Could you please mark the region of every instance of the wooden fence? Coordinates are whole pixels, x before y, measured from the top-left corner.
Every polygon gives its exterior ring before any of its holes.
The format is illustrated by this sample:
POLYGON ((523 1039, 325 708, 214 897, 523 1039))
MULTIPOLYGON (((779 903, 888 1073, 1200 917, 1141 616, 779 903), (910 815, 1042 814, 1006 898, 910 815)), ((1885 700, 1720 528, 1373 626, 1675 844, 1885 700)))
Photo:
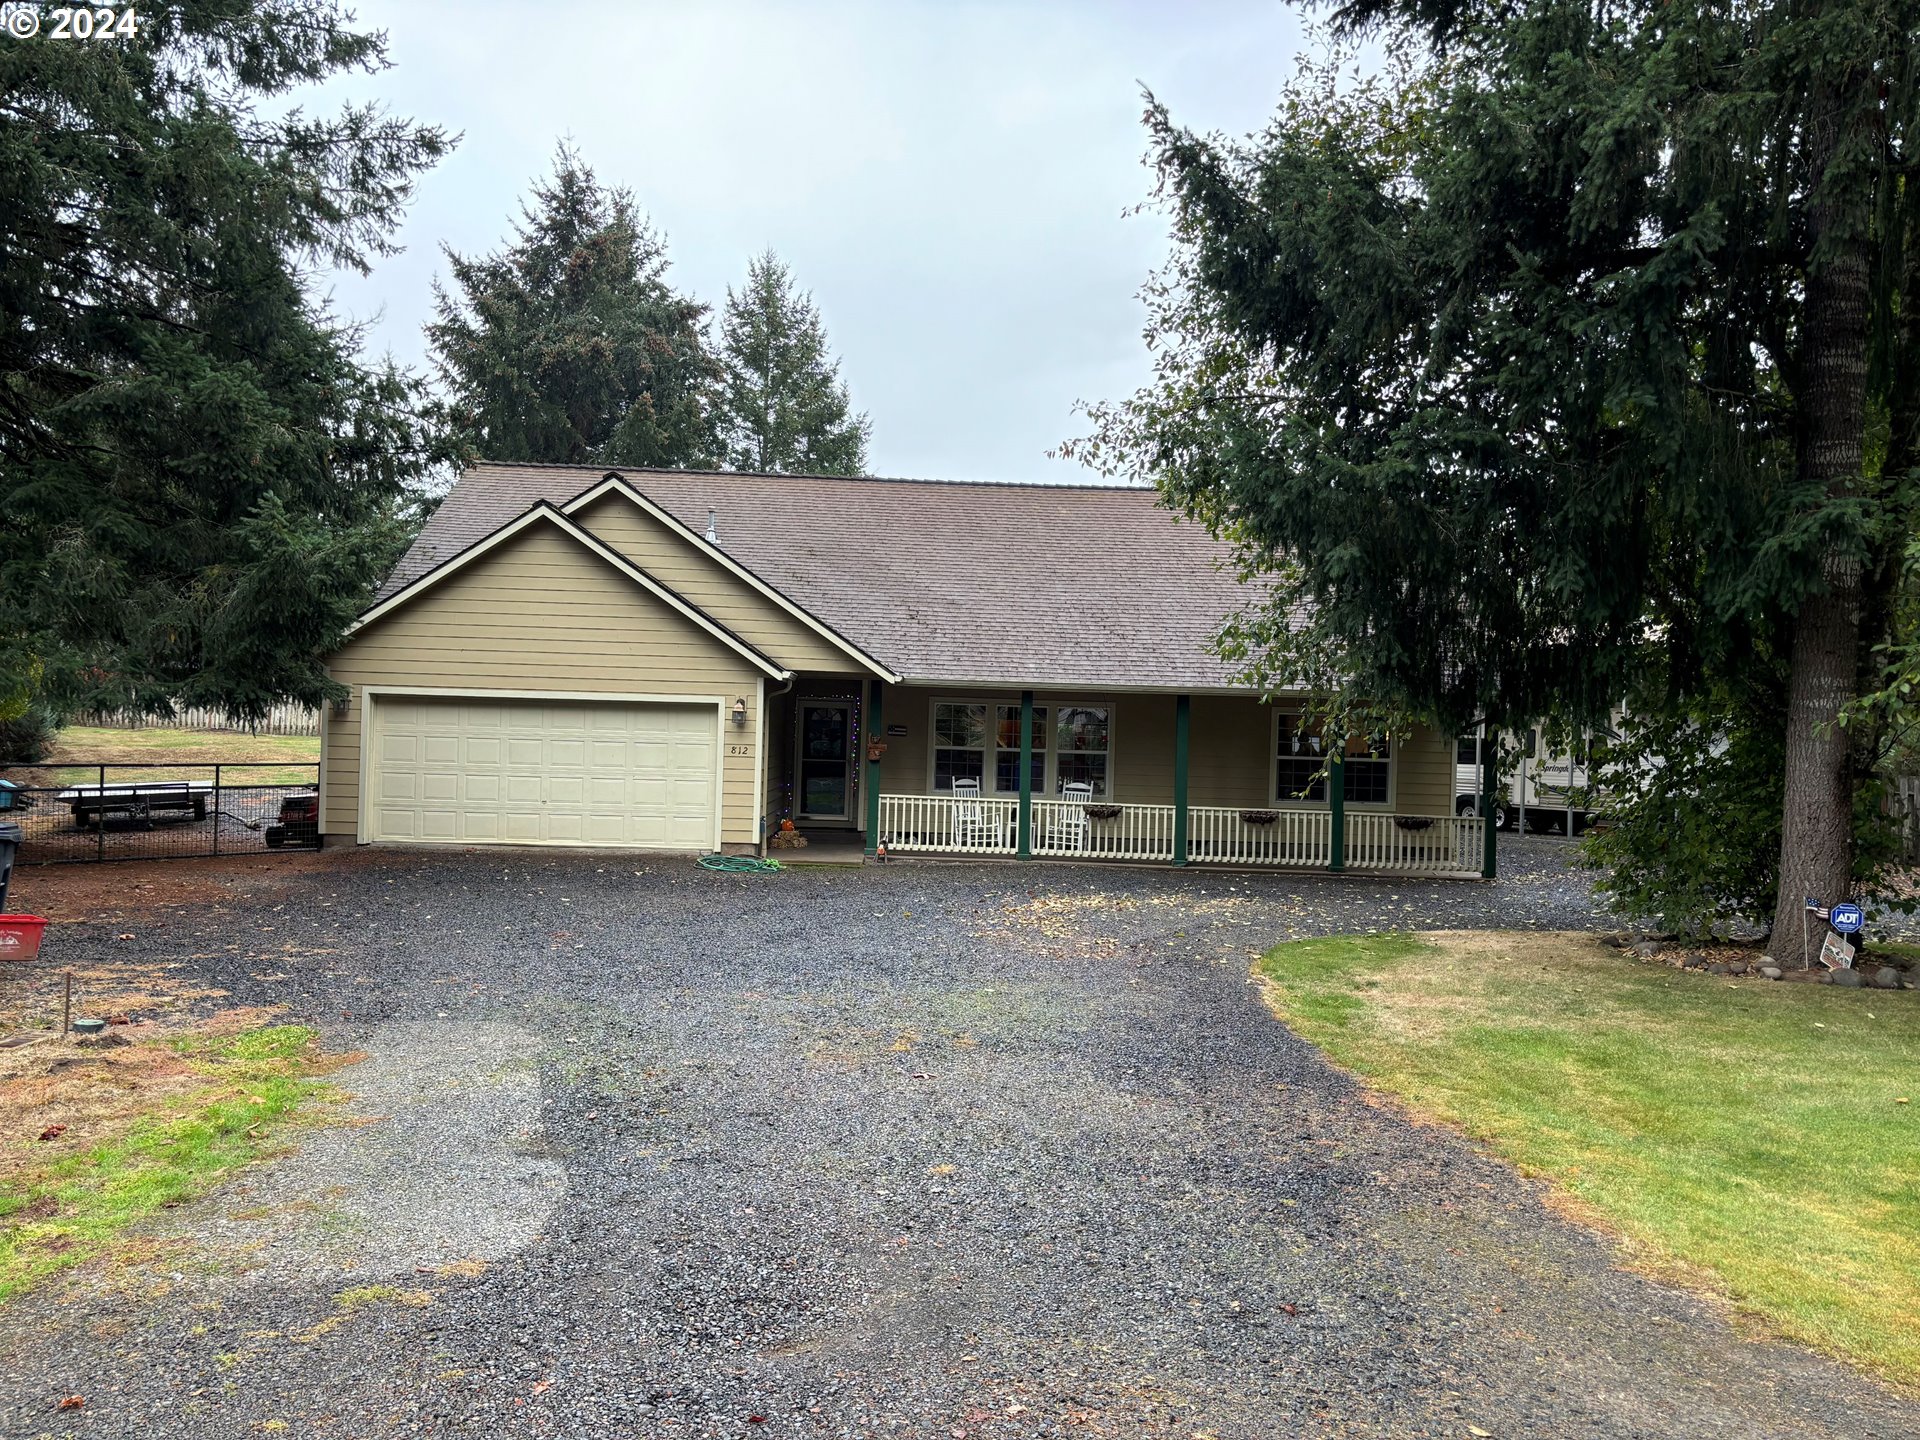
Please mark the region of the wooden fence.
POLYGON ((320 732, 318 711, 289 703, 274 707, 264 718, 253 724, 236 722, 222 712, 198 708, 177 710, 172 718, 165 718, 108 712, 86 712, 75 716, 69 723, 80 726, 126 729, 161 728, 288 736, 316 736, 320 732))

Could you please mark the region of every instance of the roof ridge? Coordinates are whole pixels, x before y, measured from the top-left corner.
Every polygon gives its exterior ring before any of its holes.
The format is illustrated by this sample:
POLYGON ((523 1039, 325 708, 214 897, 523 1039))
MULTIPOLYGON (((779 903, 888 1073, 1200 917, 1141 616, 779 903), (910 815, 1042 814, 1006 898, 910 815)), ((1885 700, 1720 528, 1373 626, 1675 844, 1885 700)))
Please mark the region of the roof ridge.
POLYGON ((1069 490, 1126 493, 1158 493, 1152 485, 1071 481, 955 479, 932 477, 860 475, 852 476, 805 472, 767 472, 565 462, 478 460, 462 474, 482 469, 577 471, 603 477, 613 473, 625 475, 650 474, 674 476, 705 476, 784 480, 822 480, 864 484, 875 483, 1003 489, 1069 490))

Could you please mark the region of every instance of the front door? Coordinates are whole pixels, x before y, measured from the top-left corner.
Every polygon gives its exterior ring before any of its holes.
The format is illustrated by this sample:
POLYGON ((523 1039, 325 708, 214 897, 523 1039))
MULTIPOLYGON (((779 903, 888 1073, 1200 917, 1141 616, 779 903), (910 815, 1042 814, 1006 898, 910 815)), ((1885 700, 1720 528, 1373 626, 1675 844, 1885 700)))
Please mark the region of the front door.
POLYGON ((798 755, 797 770, 797 818, 814 821, 844 821, 851 818, 851 752, 852 706, 850 701, 800 701, 797 706, 798 755))

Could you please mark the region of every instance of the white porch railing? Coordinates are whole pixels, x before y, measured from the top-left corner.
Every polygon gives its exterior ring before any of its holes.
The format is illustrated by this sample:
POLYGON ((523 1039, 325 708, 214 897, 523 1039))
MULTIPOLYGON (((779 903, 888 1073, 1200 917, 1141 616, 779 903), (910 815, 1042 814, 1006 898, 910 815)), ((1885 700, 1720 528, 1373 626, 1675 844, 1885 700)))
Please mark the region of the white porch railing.
POLYGON ((1331 813, 1307 809, 1245 810, 1223 807, 1189 807, 1189 859, 1217 863, 1294 866, 1326 868, 1331 852, 1331 813))
POLYGON ((879 799, 879 832, 891 850, 997 855, 1015 855, 1018 800, 989 798, 957 800, 951 795, 881 795, 879 799))
POLYGON ((1482 857, 1482 820, 1477 816, 1397 816, 1377 811, 1348 811, 1345 816, 1345 863, 1346 869, 1441 873, 1480 872, 1482 857))
POLYGON ((1173 859, 1175 811, 1173 805, 1120 805, 1036 799, 1032 803, 1032 852, 1037 855, 1066 855, 1096 859, 1135 859, 1169 861, 1173 859))
MULTIPOLYGON (((1331 815, 1327 810, 1299 808, 1253 809, 1193 805, 1188 811, 1188 860, 1198 863, 1326 869, 1331 861, 1331 815)), ((1035 798, 1032 802, 1031 851, 1035 856, 1167 862, 1173 860, 1175 809, 1172 805, 1118 805, 1035 798)), ((1344 865, 1350 870, 1425 873, 1478 873, 1481 864, 1482 822, 1478 816, 1402 816, 1352 809, 1345 814, 1344 865)), ((956 799, 950 795, 880 795, 878 828, 890 851, 1008 856, 1017 852, 1018 800, 1011 798, 956 799)))

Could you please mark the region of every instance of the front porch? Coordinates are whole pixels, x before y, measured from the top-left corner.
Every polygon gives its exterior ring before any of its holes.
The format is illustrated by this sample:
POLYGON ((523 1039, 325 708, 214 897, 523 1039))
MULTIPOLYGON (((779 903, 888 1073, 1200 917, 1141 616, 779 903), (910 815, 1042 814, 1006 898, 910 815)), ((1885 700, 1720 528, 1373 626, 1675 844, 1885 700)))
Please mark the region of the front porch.
MULTIPOLYGON (((1045 692, 869 684, 851 697, 847 789, 866 854, 1052 859, 1492 878, 1487 827, 1455 802, 1452 738, 1421 731, 1397 738, 1359 737, 1329 748, 1303 719, 1300 702, 1236 694, 1045 692)), ((794 820, 809 824, 804 786, 788 782, 794 820)))
POLYGON ((885 853, 1126 861, 1392 873, 1479 875, 1483 871, 1485 827, 1479 816, 1407 816, 1374 811, 1342 813, 1331 810, 1233 808, 1171 805, 1081 802, 1027 797, 1024 824, 1021 799, 879 793, 874 833, 885 853))

